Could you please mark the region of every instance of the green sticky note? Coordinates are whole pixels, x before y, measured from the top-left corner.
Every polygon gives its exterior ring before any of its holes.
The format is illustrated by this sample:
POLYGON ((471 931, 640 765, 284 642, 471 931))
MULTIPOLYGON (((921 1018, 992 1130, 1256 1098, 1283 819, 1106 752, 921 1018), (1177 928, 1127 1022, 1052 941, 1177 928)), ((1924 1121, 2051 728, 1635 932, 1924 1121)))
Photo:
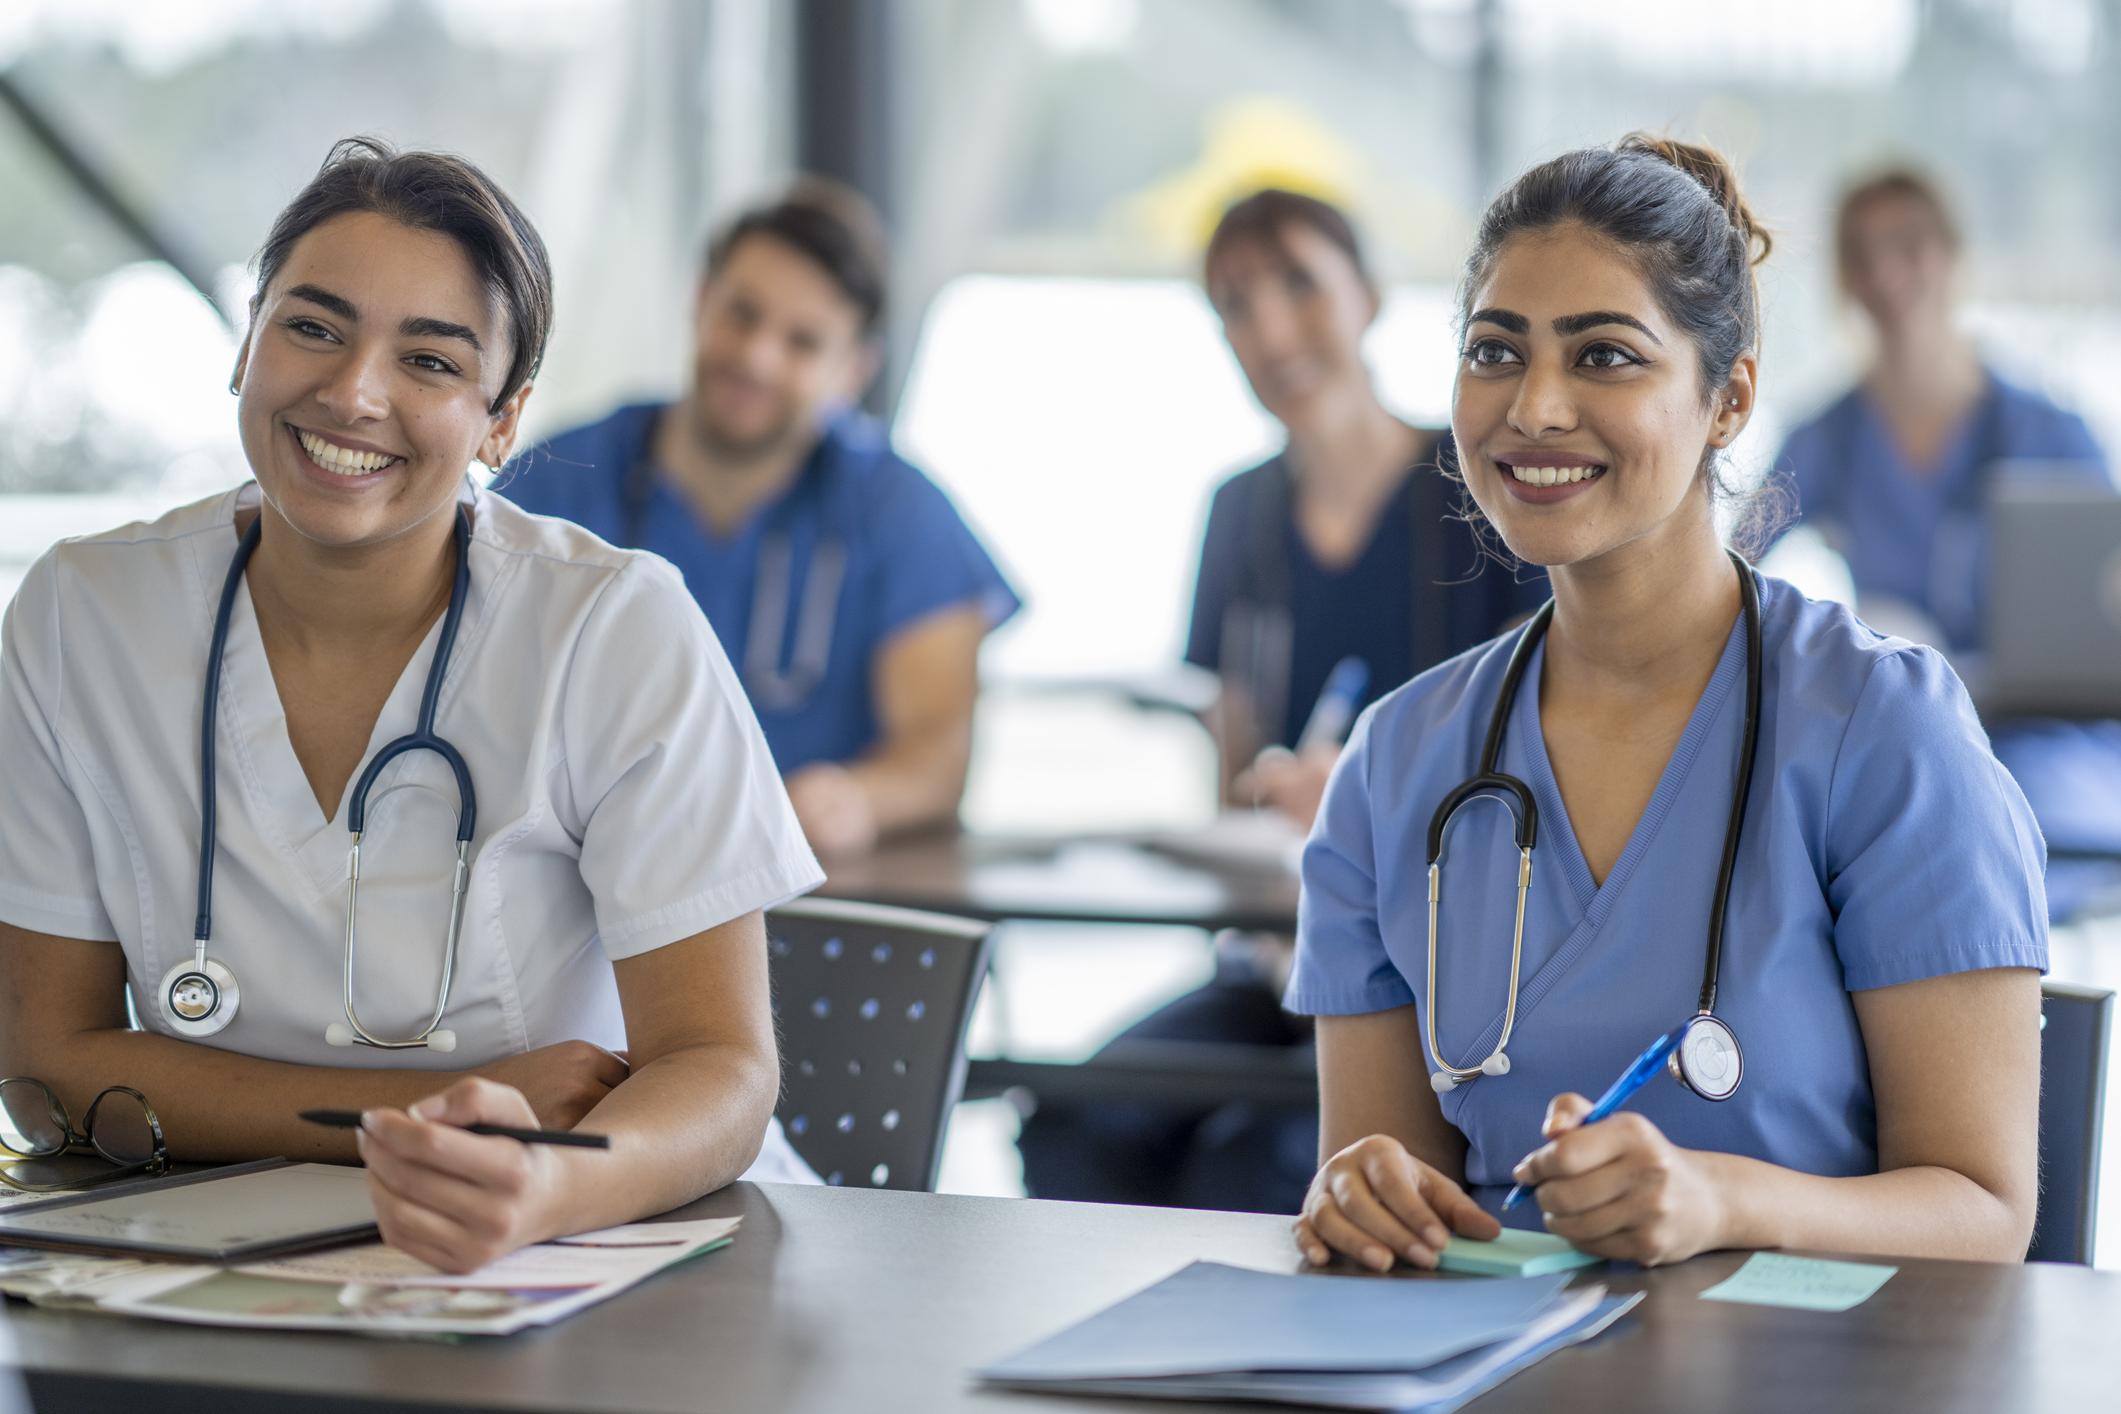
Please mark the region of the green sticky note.
POLYGON ((1704 1299, 1833 1312, 1846 1311, 1868 1299, 1898 1270, 1892 1266, 1790 1256, 1762 1251, 1751 1256, 1730 1278, 1700 1293, 1704 1299))
POLYGON ((1440 1256, 1440 1270, 1480 1275, 1535 1276, 1590 1265, 1604 1259, 1574 1249, 1567 1241, 1550 1233, 1507 1228, 1493 1241, 1476 1241, 1453 1235, 1440 1256))

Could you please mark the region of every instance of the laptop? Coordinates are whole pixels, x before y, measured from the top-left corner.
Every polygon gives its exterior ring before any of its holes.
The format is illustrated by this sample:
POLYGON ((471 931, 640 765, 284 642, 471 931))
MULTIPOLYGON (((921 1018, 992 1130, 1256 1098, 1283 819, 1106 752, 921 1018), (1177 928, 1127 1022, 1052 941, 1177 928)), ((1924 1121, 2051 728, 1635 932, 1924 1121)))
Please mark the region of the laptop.
POLYGON ((2121 490, 2041 478, 2029 464, 2023 477, 1997 476, 1990 496, 1992 536, 1986 633, 1988 667, 1981 700, 1984 711, 2082 717, 2121 717, 2121 490))

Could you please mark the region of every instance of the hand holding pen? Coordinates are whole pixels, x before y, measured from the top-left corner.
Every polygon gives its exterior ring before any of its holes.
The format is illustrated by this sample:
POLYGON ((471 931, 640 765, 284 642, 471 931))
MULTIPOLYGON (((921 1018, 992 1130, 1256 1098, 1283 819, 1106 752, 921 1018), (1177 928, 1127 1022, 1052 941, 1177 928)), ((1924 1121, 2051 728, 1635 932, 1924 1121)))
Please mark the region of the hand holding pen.
POLYGON ((1543 1130, 1550 1140, 1525 1158, 1512 1173, 1519 1183, 1504 1200, 1506 1210, 1536 1192, 1548 1231, 1595 1255, 1657 1265, 1728 1245, 1728 1156, 1685 1149, 1673 1144, 1654 1123, 1639 1114, 1620 1112, 1624 1104, 1662 1068, 1680 1032, 1659 1037, 1595 1103, 1575 1094, 1560 1095, 1550 1105, 1543 1130))

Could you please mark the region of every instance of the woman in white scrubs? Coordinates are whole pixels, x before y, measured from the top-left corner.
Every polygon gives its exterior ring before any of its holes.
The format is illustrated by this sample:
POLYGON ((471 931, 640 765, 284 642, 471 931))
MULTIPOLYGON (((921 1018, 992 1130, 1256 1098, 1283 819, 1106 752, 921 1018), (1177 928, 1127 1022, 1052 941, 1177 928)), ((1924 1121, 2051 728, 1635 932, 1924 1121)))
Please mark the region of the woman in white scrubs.
POLYGON ((364 1159, 385 1238, 444 1269, 467 1270, 526 1243, 664 1211, 738 1177, 802 1174, 770 1119, 778 1084, 761 911, 820 882, 750 709, 702 616, 669 566, 472 489, 465 468, 506 459, 551 325, 549 268, 540 238, 502 191, 462 159, 342 142, 269 233, 233 389, 253 483, 141 524, 58 545, 33 567, 8 611, 0 651, 0 1048, 7 1072, 45 1079, 71 1108, 111 1083, 144 1091, 178 1160, 364 1159), (433 731, 460 752, 477 795, 454 973, 436 1023, 458 855, 459 786, 445 757, 427 749, 391 757, 366 794, 350 999, 345 992, 350 797, 367 762, 418 724, 447 619, 458 619, 433 700, 433 731), (479 1121, 591 1130, 611 1137, 609 1152, 531 1146, 462 1132, 479 1121), (174 981, 193 969, 195 935, 204 935, 219 1004, 204 1020, 174 981), (319 1129, 296 1118, 312 1106, 365 1111, 358 1133, 319 1129), (433 1031, 426 1046, 345 1045, 353 1031, 399 1041, 433 1031), (202 789, 202 727, 212 750, 211 795, 202 789), (214 664, 220 674, 210 724, 201 717, 214 664), (212 651, 226 583, 227 641, 212 651))
POLYGON ((1600 1255, 1664 1264, 1715 1248, 1785 1247, 2020 1260, 2034 1223, 2039 973, 2047 960, 2041 842, 2023 797, 1992 755, 1961 684, 1933 650, 1873 633, 1851 615, 1733 562, 1716 533, 1717 460, 1751 415, 1758 372, 1755 261, 1767 248, 1720 157, 1698 148, 1638 137, 1532 168, 1490 206, 1467 268, 1452 426, 1466 484, 1485 519, 1521 559, 1549 567, 1555 602, 1543 639, 1513 632, 1425 673, 1365 714, 1335 772, 1307 850, 1291 1008, 1318 1016, 1323 1159, 1295 1233, 1308 1259, 1433 1265, 1449 1233, 1493 1237, 1506 1188, 1521 1183, 1536 1200, 1509 1213, 1600 1255), (1683 1034, 1691 1088, 1660 1074, 1611 1117, 1585 1125, 1590 1102, 1661 1034, 1683 1034), (1433 876, 1438 810, 1486 761, 1516 784, 1488 791, 1537 821, 1524 894, 1524 834, 1496 798, 1459 809, 1433 876), (1531 642, 1511 699, 1503 679, 1519 641, 1531 642), (1720 867, 1733 840, 1727 907, 1717 907, 1720 867), (1726 919, 1717 967, 1707 941, 1716 916, 1726 919))

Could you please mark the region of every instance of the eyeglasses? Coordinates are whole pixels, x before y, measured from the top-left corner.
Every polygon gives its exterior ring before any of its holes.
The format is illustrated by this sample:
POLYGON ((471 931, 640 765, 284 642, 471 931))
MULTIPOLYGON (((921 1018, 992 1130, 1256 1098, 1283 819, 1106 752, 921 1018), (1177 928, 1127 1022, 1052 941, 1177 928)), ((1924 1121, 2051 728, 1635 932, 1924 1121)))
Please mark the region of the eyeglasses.
POLYGON ((19 1162, 0 1163, 0 1183, 25 1192, 54 1192, 95 1186, 139 1174, 158 1174, 170 1167, 169 1155, 158 1118, 141 1092, 126 1086, 111 1086, 98 1093, 89 1105, 82 1130, 75 1130, 61 1101, 43 1081, 28 1077, 0 1078, 0 1109, 17 1144, 0 1134, 0 1149, 19 1162), (84 1151, 93 1152, 115 1167, 86 1170, 41 1162, 84 1151))

